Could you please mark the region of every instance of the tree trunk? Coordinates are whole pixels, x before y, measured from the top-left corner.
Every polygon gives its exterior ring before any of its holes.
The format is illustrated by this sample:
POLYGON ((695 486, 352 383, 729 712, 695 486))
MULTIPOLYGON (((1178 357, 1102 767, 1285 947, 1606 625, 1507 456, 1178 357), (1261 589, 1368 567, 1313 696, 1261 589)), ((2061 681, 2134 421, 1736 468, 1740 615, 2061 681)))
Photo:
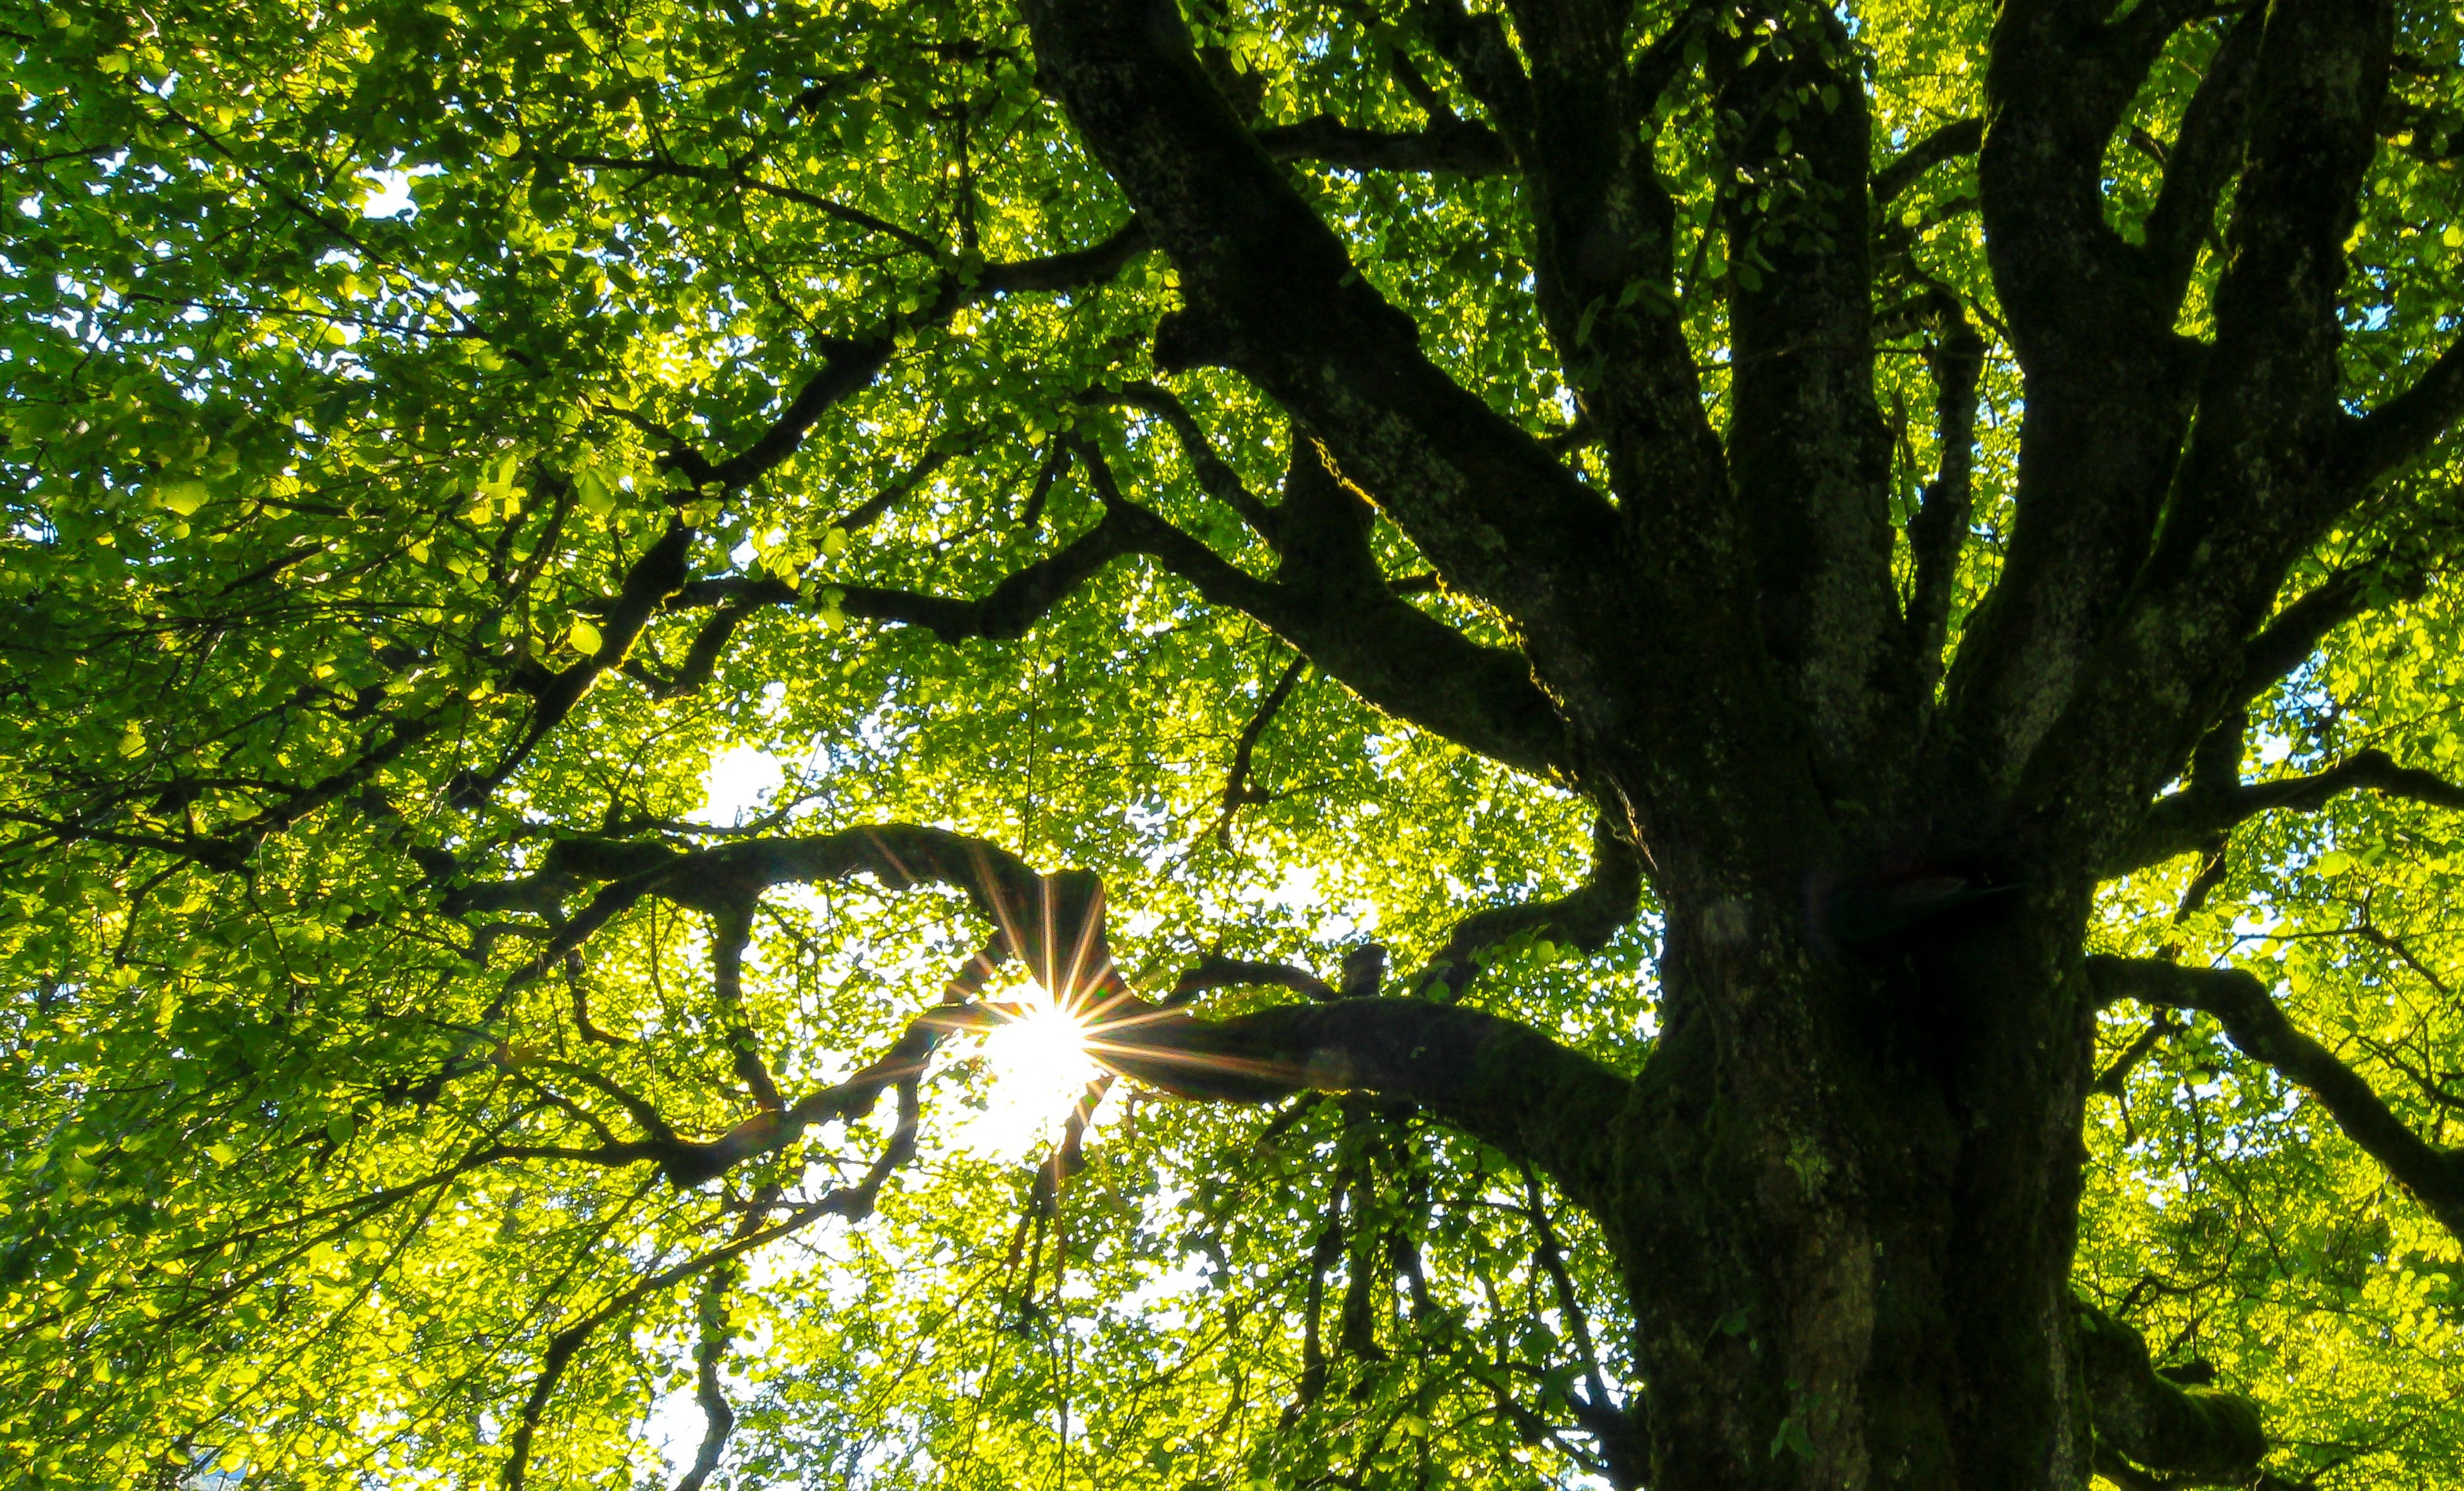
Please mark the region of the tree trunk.
POLYGON ((2079 957, 2085 888, 1960 894, 1935 884, 1898 892, 1961 903, 1852 947, 1822 944, 1848 893, 1669 907, 1661 1040, 1641 1083, 1609 1226, 1635 1306, 1638 1362, 1649 1388, 1656 1491, 1754 1487, 2075 1487, 2084 1483, 2092 1440, 2076 1370, 2069 1288, 2093 1018, 2079 957))

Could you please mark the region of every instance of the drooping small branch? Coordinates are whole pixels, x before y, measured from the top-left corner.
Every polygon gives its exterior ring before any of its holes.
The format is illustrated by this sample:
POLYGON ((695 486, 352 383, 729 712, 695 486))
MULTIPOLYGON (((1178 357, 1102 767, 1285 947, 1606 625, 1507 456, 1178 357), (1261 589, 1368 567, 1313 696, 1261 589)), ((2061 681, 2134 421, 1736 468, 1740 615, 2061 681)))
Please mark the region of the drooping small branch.
POLYGON ((2100 997, 2204 1011, 2219 1019, 2235 1046, 2314 1095, 2347 1136, 2379 1162, 2450 1231, 2464 1239, 2464 1155, 2431 1146, 2413 1131, 2363 1079, 2331 1051, 2294 1026, 2255 976, 2237 969, 2197 969, 2153 960, 2093 956, 2086 960, 2089 977, 2100 997))
POLYGON ((1265 730, 1286 702, 1309 667, 1307 657, 1294 657, 1269 690, 1241 732, 1221 798, 1221 814, 1207 834, 1229 844, 1233 820, 1241 807, 1272 802, 1275 794, 1253 785, 1253 754, 1265 730))
POLYGON ((1596 953, 1639 911, 1642 881, 1640 858, 1634 845, 1617 837, 1605 817, 1595 823, 1593 868, 1585 884, 1566 896, 1548 901, 1489 909, 1469 914, 1456 925, 1446 944, 1412 980, 1411 992, 1447 1003, 1461 998, 1480 971, 1483 952, 1518 935, 1537 935, 1566 942, 1587 953, 1596 953))
POLYGON ((680 521, 671 521, 660 538, 628 567, 619 592, 601 614, 599 646, 587 656, 554 673, 529 681, 525 689, 534 698, 530 720, 520 735, 488 772, 456 783, 454 798, 465 804, 484 800, 515 772, 546 735, 559 726, 600 677, 622 662, 643 628, 688 576, 688 558, 696 531, 680 521))
POLYGON ((726 1315, 727 1271, 715 1269, 705 1280, 695 1304, 699 1332, 694 1349, 696 1400, 705 1414, 705 1430, 693 1462, 676 1484, 675 1491, 701 1491, 717 1463, 737 1418, 725 1394, 717 1370, 733 1334, 726 1315))
POLYGON ((2145 1030, 2090 1085, 2091 1090, 2120 1099, 2125 1095, 2129 1077, 2163 1040, 2182 1033, 2183 1027, 2177 1024, 2168 1010, 2160 1010, 2145 1030))
POLYGON ((1525 1214, 1534 1234, 1534 1256, 1551 1282, 1560 1318, 1565 1322, 1584 1377, 1585 1394, 1569 1394, 1569 1406, 1598 1446, 1600 1465, 1617 1491, 1631 1491, 1646 1484, 1649 1466, 1648 1437, 1640 1421, 1641 1404, 1639 1398, 1621 1406, 1608 1389, 1587 1314, 1582 1307, 1535 1173, 1525 1166, 1525 1214))
POLYGON ((2254 817, 2272 811, 2314 811, 2343 793, 2365 789, 2442 808, 2464 809, 2464 788, 2423 769, 2402 767, 2385 753, 2374 749, 2360 752, 2341 764, 2314 774, 2256 783, 2203 786, 2194 778, 2190 787, 2156 802, 2109 871, 2118 874, 2206 846, 2214 837, 2254 817))
POLYGON ((1232 468, 1218 455, 1205 432, 1181 401, 1169 390, 1148 382, 1126 383, 1115 394, 1099 391, 1089 395, 1090 401, 1118 403, 1162 419, 1173 430, 1204 491, 1241 515, 1251 528, 1271 544, 1279 542, 1278 514, 1248 490, 1232 468))

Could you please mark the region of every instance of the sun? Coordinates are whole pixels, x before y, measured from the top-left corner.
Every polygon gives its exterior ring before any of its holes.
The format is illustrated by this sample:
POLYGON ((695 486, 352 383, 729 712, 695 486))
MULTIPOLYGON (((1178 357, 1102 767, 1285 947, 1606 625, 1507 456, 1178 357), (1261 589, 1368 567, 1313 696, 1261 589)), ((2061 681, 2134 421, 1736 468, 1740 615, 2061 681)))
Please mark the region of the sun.
POLYGON ((981 1055, 989 1085, 987 1107, 961 1125, 960 1142, 968 1149, 1001 1158, 1019 1158, 1057 1139, 1070 1110, 1102 1070, 1088 1050, 1088 1029, 1079 1015, 1064 1007, 1041 987, 1031 984, 1007 1003, 1010 1016, 982 1038, 981 1055))

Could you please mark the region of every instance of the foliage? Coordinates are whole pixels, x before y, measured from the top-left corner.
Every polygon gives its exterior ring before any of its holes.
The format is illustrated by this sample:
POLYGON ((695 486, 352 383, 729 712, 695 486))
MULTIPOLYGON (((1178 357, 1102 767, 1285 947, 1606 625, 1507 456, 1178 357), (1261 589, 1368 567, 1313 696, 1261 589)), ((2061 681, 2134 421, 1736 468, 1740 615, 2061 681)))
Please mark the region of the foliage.
MULTIPOLYGON (((1240 499, 1310 478, 1316 449, 1254 380, 1156 357, 1182 278, 1040 80, 1025 19, 974 0, 170 3, 7 10, 7 183, 0 948, 9 977, 0 1096, 0 1455, 28 1485, 164 1485, 219 1465, 260 1486, 443 1483, 1206 1486, 1620 1484, 1640 1405, 1632 1303, 1595 1221, 1531 1163, 1403 1098, 1308 1092, 1261 1107, 1181 1101, 1125 1082, 1054 1158, 1078 1079, 1020 1117, 992 1036, 951 1036, 920 1082, 920 1129, 891 1095, 693 1185, 652 1156, 602 1153, 649 1129, 715 1139, 759 1108, 745 1052, 788 1099, 863 1076, 991 932, 966 883, 910 889, 883 872, 773 888, 751 924, 740 1002, 720 985, 725 913, 652 894, 563 939, 608 874, 569 874, 585 840, 695 850, 890 823, 934 824, 1104 882, 1112 955, 1148 1000, 1215 955, 1332 973, 1371 938, 1390 951, 1389 993, 1427 993, 1470 911, 1550 901, 1587 884, 1598 798, 1565 762, 1517 760, 1342 672, 1320 633, 1239 588, 1278 558, 1240 499), (710 784, 751 769, 768 784, 714 811, 710 784)), ((2284 1479, 2452 1485, 2464 1458, 2464 1252, 2311 1098, 2219 1026, 2123 1001, 2101 1015, 2076 1278, 2082 1294, 2261 1407, 2284 1479)), ((1533 293, 1532 186, 1508 169, 1365 169, 1294 134, 1321 116, 1398 139, 1484 115, 1432 41, 1442 8, 1290 0, 1191 9, 1202 56, 1435 365, 1608 491, 1612 454, 1573 417, 1600 368, 1559 355, 1533 293)), ((2246 966, 2435 1145, 2464 1102, 2454 804, 2366 792, 2263 817, 2102 885, 2088 937, 2097 952, 2246 966)), ((2449 573, 2460 459, 2450 437, 2343 515, 2287 583, 2365 589, 2369 602, 2251 712, 2245 777, 2287 780, 2371 751, 2455 779, 2464 602, 2449 573)), ((2010 552, 2024 398, 1966 154, 1947 154, 1876 210, 1874 402, 1886 423, 1895 584, 1921 584, 1909 530, 1952 455, 1934 415, 1951 296, 1983 338, 1973 513, 1943 621, 1954 647, 2010 552)), ((1840 223, 1793 154, 1787 102, 1768 168, 1743 170, 1705 58, 1778 22, 1661 4, 1634 34, 1673 38, 1679 77, 1643 122, 1675 208, 1673 278, 1582 307, 1583 337, 1667 307, 1698 360, 1713 428, 1730 428, 1730 304, 1840 223)), ((2357 411, 2411 384, 2456 333, 2464 274, 2464 19, 2423 4, 2399 10, 2392 103, 2346 252, 2342 394, 2357 411)), ((1660 1035, 1660 902, 1592 937, 1537 924, 1485 946, 1463 999, 1631 1072, 1660 1035)), ((1840 9, 1880 162, 1981 114, 1993 6, 1880 0, 1840 9)), ((2106 217, 2137 243, 2231 16, 2184 26, 2147 75, 2103 161, 2106 217)), ((1492 649, 1519 646, 1522 625, 1380 513, 1368 546, 1409 607, 1492 649)), ((2224 243, 2206 231, 2177 330, 2211 337, 2224 243)), ((1292 993, 1217 980, 1210 1020, 1281 1008, 1292 993)))

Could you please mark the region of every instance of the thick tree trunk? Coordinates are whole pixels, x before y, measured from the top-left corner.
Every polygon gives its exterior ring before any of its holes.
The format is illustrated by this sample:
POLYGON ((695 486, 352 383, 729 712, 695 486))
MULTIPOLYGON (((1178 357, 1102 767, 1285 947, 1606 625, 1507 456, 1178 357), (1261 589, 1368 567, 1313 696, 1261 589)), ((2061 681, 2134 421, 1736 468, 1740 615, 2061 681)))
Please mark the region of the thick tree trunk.
POLYGON ((1753 1487, 2077 1487, 2085 1481, 2092 1436, 2076 1370, 2069 1286, 2079 1179, 2080 1110, 2090 1073, 2091 1014, 2079 955, 2085 892, 2019 890, 1975 898, 1857 947, 1815 946, 1842 895, 1751 907, 1737 898, 1669 910, 1662 1039, 1641 1084, 1610 1226, 1636 1308, 1638 1358, 1648 1386, 1657 1491, 1753 1487))

